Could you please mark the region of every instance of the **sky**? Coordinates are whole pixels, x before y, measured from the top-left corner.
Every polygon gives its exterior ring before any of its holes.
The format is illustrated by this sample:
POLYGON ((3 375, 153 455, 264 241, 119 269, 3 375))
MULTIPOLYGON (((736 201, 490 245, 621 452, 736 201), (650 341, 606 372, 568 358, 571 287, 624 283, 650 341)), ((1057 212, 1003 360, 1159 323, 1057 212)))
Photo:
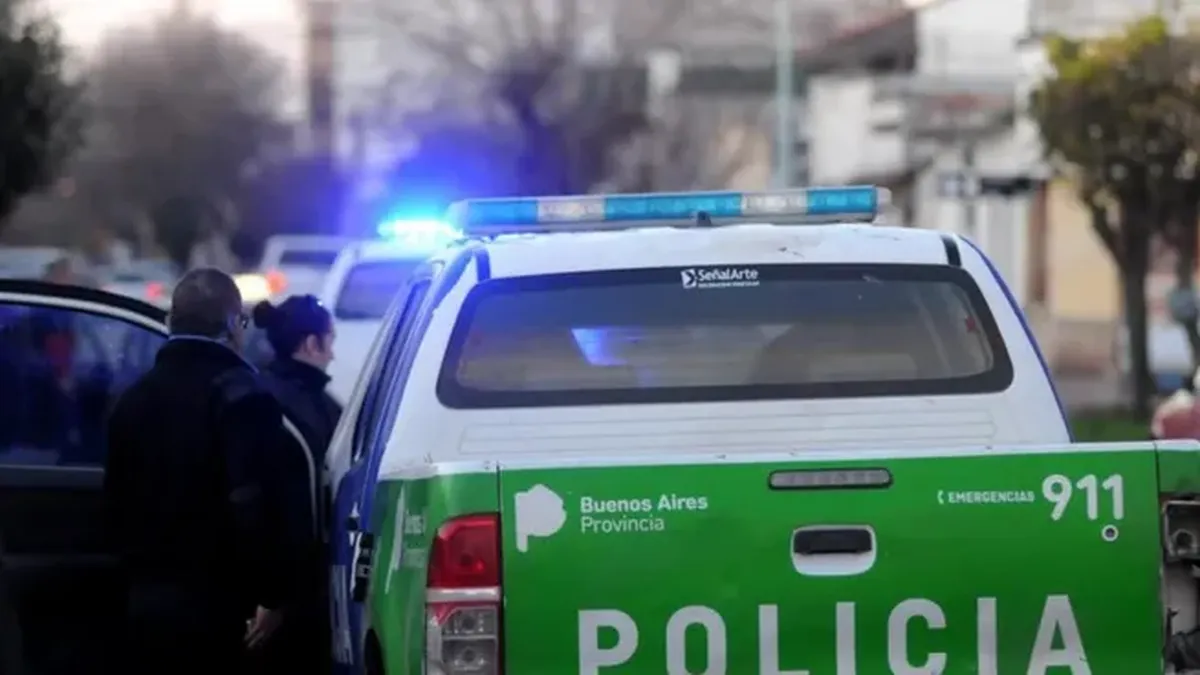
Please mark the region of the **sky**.
MULTIPOLYGON (((107 31, 130 22, 145 22, 157 15, 170 11, 174 4, 172 0, 43 0, 42 4, 60 21, 67 41, 80 49, 87 50, 93 48, 107 31)), ((198 11, 211 14, 227 26, 253 33, 265 43, 281 50, 290 50, 286 43, 298 41, 300 34, 300 8, 303 0, 191 0, 192 6, 198 11)))
MULTIPOLYGON (((222 25, 246 34, 283 59, 287 66, 289 94, 286 113, 298 113, 302 98, 299 84, 303 56, 302 45, 303 30, 301 9, 305 0, 189 0, 195 11, 211 15, 222 25)), ((175 0, 40 0, 41 4, 58 20, 62 29, 64 40, 78 56, 85 57, 98 46, 106 34, 130 23, 146 23, 174 8, 175 0)))

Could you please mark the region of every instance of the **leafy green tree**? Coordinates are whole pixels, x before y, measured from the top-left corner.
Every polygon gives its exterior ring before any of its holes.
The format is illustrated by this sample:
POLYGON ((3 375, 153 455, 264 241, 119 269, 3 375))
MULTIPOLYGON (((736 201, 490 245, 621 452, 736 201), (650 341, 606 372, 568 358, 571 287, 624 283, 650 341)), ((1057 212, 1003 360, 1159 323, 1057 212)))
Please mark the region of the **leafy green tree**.
MULTIPOLYGON (((1163 20, 1150 18, 1130 24, 1123 33, 1095 40, 1072 40, 1057 36, 1046 41, 1051 72, 1032 95, 1031 114, 1039 127, 1048 158, 1075 180, 1081 199, 1091 212, 1092 226, 1119 271, 1133 382, 1133 405, 1138 414, 1147 414, 1153 386, 1148 364, 1146 279, 1151 263, 1152 241, 1160 235, 1180 248, 1191 248, 1181 257, 1179 275, 1190 289, 1195 260, 1195 229, 1200 186, 1196 149, 1200 147, 1200 84, 1193 75, 1200 66, 1200 51, 1191 39, 1172 36, 1163 20)), ((1200 339, 1192 325, 1191 330, 1200 351, 1200 339)))
POLYGON ((21 0, 0 0, 0 230, 23 196, 50 185, 58 176, 64 165, 79 143, 79 84, 63 74, 64 54, 57 25, 47 19, 31 16, 21 0))

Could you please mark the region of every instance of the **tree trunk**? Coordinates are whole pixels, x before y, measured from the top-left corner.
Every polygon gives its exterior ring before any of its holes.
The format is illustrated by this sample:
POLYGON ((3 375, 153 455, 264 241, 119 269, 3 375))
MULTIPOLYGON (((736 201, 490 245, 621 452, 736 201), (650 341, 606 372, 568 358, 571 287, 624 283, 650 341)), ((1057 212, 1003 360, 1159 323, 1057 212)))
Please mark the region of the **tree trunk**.
POLYGON ((1130 373, 1132 398, 1130 402, 1132 410, 1139 419, 1149 419, 1151 399, 1155 390, 1149 364, 1147 325, 1148 321, 1145 298, 1146 288, 1146 276, 1144 268, 1141 272, 1130 270, 1122 272, 1124 315, 1129 341, 1130 373))
MULTIPOLYGON (((1146 297, 1146 281, 1149 265, 1149 245, 1148 238, 1136 235, 1124 237, 1124 258, 1120 267, 1125 325, 1127 330, 1131 380, 1131 409, 1139 419, 1149 420, 1151 400, 1155 390, 1155 385, 1150 371, 1147 328, 1148 320, 1146 297)), ((1143 223, 1125 221, 1122 227, 1128 231, 1141 227, 1143 223)))
MULTIPOLYGON (((1200 235, 1198 229, 1196 207, 1192 206, 1180 213, 1178 237, 1175 243, 1175 273, 1177 289, 1185 290, 1194 297, 1195 291, 1194 277, 1196 268, 1198 246, 1200 235)), ((1189 344, 1192 373, 1200 368, 1200 325, 1195 319, 1182 322, 1189 344)))

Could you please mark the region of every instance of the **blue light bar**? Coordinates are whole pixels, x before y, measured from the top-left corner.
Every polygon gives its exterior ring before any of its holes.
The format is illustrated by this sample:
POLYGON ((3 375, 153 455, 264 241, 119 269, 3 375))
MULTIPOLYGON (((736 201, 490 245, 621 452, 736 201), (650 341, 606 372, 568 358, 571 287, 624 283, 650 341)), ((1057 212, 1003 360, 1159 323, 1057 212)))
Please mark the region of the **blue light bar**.
POLYGON ((377 229, 379 236, 390 243, 420 251, 436 251, 445 247, 451 243, 463 238, 463 234, 450 224, 438 220, 397 218, 382 222, 377 229))
POLYGON ((890 200, 889 192, 871 186, 829 187, 757 192, 709 192, 504 199, 471 200, 457 203, 451 207, 449 220, 469 234, 482 235, 522 231, 526 232, 628 228, 643 225, 695 224, 701 212, 715 223, 758 222, 783 223, 873 222, 890 200))

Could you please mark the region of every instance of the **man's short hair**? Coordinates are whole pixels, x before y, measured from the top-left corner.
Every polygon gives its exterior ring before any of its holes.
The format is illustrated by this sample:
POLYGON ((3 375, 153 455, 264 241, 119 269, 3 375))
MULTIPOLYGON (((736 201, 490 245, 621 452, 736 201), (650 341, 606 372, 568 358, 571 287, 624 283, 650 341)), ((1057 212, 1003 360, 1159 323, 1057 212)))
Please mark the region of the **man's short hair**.
POLYGON ((200 268, 186 273, 176 285, 172 295, 169 323, 171 335, 189 335, 215 339, 227 335, 230 330, 230 318, 241 311, 242 299, 236 284, 231 276, 219 270, 211 268, 200 268))

